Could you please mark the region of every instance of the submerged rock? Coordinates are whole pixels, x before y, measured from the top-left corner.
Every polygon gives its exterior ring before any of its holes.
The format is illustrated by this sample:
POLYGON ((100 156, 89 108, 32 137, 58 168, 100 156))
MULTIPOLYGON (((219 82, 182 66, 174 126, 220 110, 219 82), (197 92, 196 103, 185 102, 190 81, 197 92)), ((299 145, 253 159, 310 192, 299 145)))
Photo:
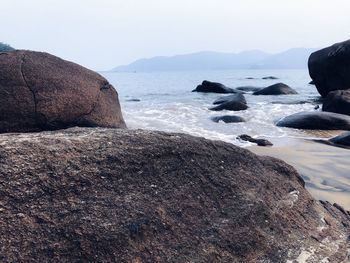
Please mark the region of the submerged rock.
POLYGON ((100 75, 79 65, 61 59, 50 54, 30 51, 13 51, 0 54, 0 132, 24 132, 60 129, 75 126, 81 126, 94 127, 99 126, 116 128, 125 126, 120 107, 116 90, 100 75))
POLYGON ((269 141, 265 139, 256 139, 248 135, 244 134, 239 136, 238 135, 237 139, 250 142, 255 143, 259 146, 273 146, 273 144, 269 141))
POLYGON ((324 111, 338 113, 343 114, 350 115, 350 90, 336 90, 338 91, 334 91, 330 92, 324 100, 322 110, 324 111))
POLYGON ((335 44, 331 46, 315 52, 310 55, 308 63, 309 71, 310 75, 314 82, 318 91, 322 97, 326 97, 329 92, 336 90, 343 90, 350 89, 350 40, 335 44))
POLYGON ((191 91, 193 92, 197 92, 212 93, 236 93, 238 92, 233 89, 229 88, 224 85, 220 83, 212 82, 206 80, 204 81, 203 81, 201 85, 197 86, 195 90, 191 91))
POLYGON ((302 112, 291 115, 283 118, 277 121, 276 125, 280 127, 286 127, 300 129, 323 130, 350 130, 350 116, 335 113, 315 111, 313 112, 302 112))
POLYGON ((349 229, 349 213, 325 202, 315 201, 305 189, 301 177, 293 168, 282 161, 269 157, 260 157, 244 149, 223 142, 207 140, 186 135, 136 130, 82 129, 77 128, 61 131, 31 134, 0 135, 0 154, 1 158, 0 175, 1 192, 0 211, 0 257, 3 262, 186 262, 291 262, 307 251, 313 251, 312 262, 318 262, 327 257, 330 262, 346 261, 349 229))
POLYGON ((128 99, 125 101, 130 102, 139 102, 142 100, 138 99, 128 99))
POLYGON ((210 109, 210 110, 217 111, 225 110, 236 111, 245 110, 248 108, 246 100, 243 94, 239 93, 235 94, 230 96, 222 97, 215 101, 214 102, 213 104, 218 104, 218 106, 211 108, 210 109))
POLYGON ((223 116, 217 116, 212 118, 213 121, 218 123, 219 122, 221 121, 225 123, 234 123, 245 122, 245 119, 239 116, 225 115, 223 116))
POLYGON ((258 91, 262 89, 261 87, 247 86, 240 86, 242 87, 237 87, 236 90, 247 92, 254 92, 258 91))
POLYGON ((279 79, 277 77, 273 76, 268 76, 266 77, 261 78, 264 80, 274 80, 279 79))
POLYGON ((278 83, 262 89, 261 89, 253 93, 253 95, 283 95, 298 94, 295 90, 291 88, 287 85, 283 83, 278 83))

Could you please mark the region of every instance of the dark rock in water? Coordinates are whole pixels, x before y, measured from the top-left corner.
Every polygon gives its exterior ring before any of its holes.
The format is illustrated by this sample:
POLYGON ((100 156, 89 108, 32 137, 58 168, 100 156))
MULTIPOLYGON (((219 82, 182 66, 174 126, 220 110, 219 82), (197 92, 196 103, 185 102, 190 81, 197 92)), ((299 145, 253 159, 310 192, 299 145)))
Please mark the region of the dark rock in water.
POLYGON ((238 92, 233 89, 229 88, 220 83, 213 82, 207 81, 205 79, 201 85, 197 86, 197 88, 191 92, 196 92, 213 93, 236 93, 238 92))
POLYGON ((251 80, 256 79, 252 77, 248 77, 244 79, 251 80))
POLYGON ((298 94, 295 90, 291 88, 287 85, 282 83, 278 83, 276 84, 275 84, 257 91, 252 94, 255 95, 283 95, 298 94))
POLYGON ((276 125, 280 127, 286 127, 300 129, 323 130, 350 130, 350 116, 335 113, 315 111, 313 112, 302 112, 291 115, 283 118, 277 121, 276 125))
POLYGON ((210 110, 217 111, 225 110, 236 111, 245 110, 248 108, 247 103, 243 94, 238 93, 236 94, 220 98, 218 100, 214 101, 214 104, 219 104, 218 106, 211 108, 210 109, 210 110))
POLYGON ((254 92, 258 91, 262 89, 261 87, 247 86, 243 86, 241 87, 237 87, 236 90, 247 92, 254 92))
POLYGON ((340 135, 330 139, 329 141, 334 144, 344 146, 350 147, 350 132, 345 132, 340 135))
POLYGON ((75 126, 81 126, 94 127, 99 126, 116 128, 125 126, 120 107, 116 90, 100 75, 79 65, 61 59, 50 54, 30 51, 13 51, 0 54, 0 132, 24 132, 60 129, 75 126))
POLYGON ((212 118, 213 121, 218 123, 219 122, 221 121, 225 123, 234 123, 245 122, 245 119, 239 116, 223 115, 225 116, 217 116, 212 118))
POLYGON ((292 100, 290 101, 274 101, 270 103, 275 104, 289 105, 310 104, 312 103, 312 101, 302 100, 292 100))
POLYGON ((322 110, 324 111, 338 113, 343 114, 350 115, 350 90, 336 90, 338 91, 334 91, 330 92, 324 100, 322 110))
POLYGON ((266 80, 275 80, 279 78, 272 76, 267 76, 269 77, 264 77, 261 79, 266 80))
POLYGON ((222 96, 220 97, 213 102, 214 105, 216 105, 220 104, 234 100, 239 100, 241 102, 246 104, 246 102, 245 98, 243 94, 232 94, 234 95, 222 96))
POLYGON ((269 141, 265 139, 256 139, 248 135, 244 134, 245 135, 241 135, 237 137, 237 139, 250 142, 255 143, 259 146, 273 146, 273 144, 269 141))
POLYGON ((336 90, 345 90, 350 89, 350 40, 344 42, 335 44, 334 45, 321 50, 315 52, 311 54, 308 61, 309 73, 315 84, 318 91, 322 97, 326 97, 329 92, 336 90))
POLYGON ((315 82, 313 80, 309 82, 309 85, 315 85, 315 82))
POLYGON ((1 192, 0 211, 0 253, 2 262, 233 262, 290 262, 312 250, 314 263, 326 258, 331 262, 346 262, 349 216, 330 204, 314 200, 303 186, 303 181, 295 169, 282 161, 269 157, 257 155, 228 143, 207 140, 186 135, 136 130, 77 129, 30 134, 0 135, 0 154, 1 158, 0 175, 1 192), (338 244, 329 246, 323 244, 338 244))
POLYGON ((139 102, 142 100, 138 99, 128 99, 125 101, 130 102, 139 102))

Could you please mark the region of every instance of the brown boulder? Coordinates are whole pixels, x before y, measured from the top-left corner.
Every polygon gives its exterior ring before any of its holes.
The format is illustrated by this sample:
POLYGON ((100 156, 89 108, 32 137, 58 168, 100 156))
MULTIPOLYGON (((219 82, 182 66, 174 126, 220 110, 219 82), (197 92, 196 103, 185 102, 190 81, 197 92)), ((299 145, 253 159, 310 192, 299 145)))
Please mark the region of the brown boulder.
POLYGON ((75 126, 82 126, 93 127, 98 126, 116 128, 125 126, 118 99, 118 94, 108 81, 98 74, 74 63, 66 61, 52 55, 45 53, 24 50, 0 53, 0 132, 23 132, 60 129, 75 126))
POLYGON ((210 262, 290 262, 302 258, 308 263, 321 262, 326 258, 331 262, 347 262, 349 226, 349 213, 338 206, 315 201, 305 189, 303 181, 295 169, 281 161, 270 157, 260 157, 246 150, 227 143, 207 140, 186 135, 144 131, 75 128, 66 130, 28 134, 1 134, 0 140, 0 262, 210 262))

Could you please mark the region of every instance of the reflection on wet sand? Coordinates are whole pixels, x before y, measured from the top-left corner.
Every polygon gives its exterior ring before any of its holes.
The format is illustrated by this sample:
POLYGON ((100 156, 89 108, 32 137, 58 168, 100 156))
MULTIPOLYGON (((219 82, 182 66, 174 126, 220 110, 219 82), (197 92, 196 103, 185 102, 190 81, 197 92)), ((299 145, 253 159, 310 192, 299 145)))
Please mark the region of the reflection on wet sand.
POLYGON ((318 143, 308 140, 297 139, 289 141, 287 145, 285 143, 281 144, 278 140, 272 140, 276 146, 270 148, 260 147, 249 147, 250 150, 260 155, 269 155, 283 160, 295 167, 303 177, 305 180, 307 188, 316 199, 326 200, 332 203, 338 203, 350 211, 350 167, 349 163, 350 157, 350 150, 331 146, 318 143))

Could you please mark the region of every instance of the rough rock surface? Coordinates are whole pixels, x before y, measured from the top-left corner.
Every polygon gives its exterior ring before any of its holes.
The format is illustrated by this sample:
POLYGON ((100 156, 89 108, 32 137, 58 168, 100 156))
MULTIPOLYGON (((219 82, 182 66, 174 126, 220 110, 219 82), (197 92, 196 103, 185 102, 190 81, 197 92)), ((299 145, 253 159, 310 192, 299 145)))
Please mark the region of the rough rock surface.
POLYGON ((330 92, 324 100, 322 110, 324 111, 338 113, 343 114, 350 115, 350 90, 336 90, 338 91, 334 91, 330 92))
POLYGON ((30 134, 0 134, 0 262, 7 262, 278 262, 284 262, 302 257, 307 258, 311 262, 319 262, 328 258, 330 262, 340 262, 348 259, 349 213, 337 206, 315 201, 303 187, 303 180, 293 168, 282 161, 269 157, 260 157, 244 149, 222 142, 216 142, 184 135, 155 132, 91 128, 75 128, 62 131, 46 132, 30 134))
POLYGON ((314 111, 315 112, 302 112, 291 115, 283 118, 277 121, 276 125, 282 127, 286 127, 300 129, 323 130, 350 130, 350 116, 335 113, 314 111))
POLYGON ((216 116, 212 118, 213 121, 218 123, 219 122, 221 121, 225 123, 234 123, 245 122, 245 119, 239 116, 227 115, 223 115, 225 116, 216 116))
POLYGON ((261 89, 253 93, 253 95, 290 95, 297 94, 297 92, 293 89, 287 85, 283 83, 278 83, 262 89, 261 89))
POLYGON ((315 52, 311 54, 308 61, 309 73, 311 77, 315 84, 318 91, 322 97, 326 97, 329 92, 336 90, 343 90, 350 89, 350 40, 335 44, 331 46, 321 50, 315 52))
POLYGON ((97 126, 108 127, 125 127, 118 99, 118 94, 108 81, 98 74, 85 68, 46 53, 27 51, 0 52, 0 132, 21 132, 51 130, 76 126, 84 126, 93 127, 97 126))
POLYGON ((228 96, 222 97, 221 97, 212 103, 215 105, 219 105, 218 106, 211 108, 210 109, 210 110, 217 111, 227 110, 234 111, 246 110, 248 108, 246 100, 243 94, 239 93, 228 96))
POLYGON ((214 93, 238 93, 234 89, 226 87, 226 86, 220 83, 212 82, 205 80, 204 80, 201 85, 199 85, 191 92, 195 92, 214 93))

